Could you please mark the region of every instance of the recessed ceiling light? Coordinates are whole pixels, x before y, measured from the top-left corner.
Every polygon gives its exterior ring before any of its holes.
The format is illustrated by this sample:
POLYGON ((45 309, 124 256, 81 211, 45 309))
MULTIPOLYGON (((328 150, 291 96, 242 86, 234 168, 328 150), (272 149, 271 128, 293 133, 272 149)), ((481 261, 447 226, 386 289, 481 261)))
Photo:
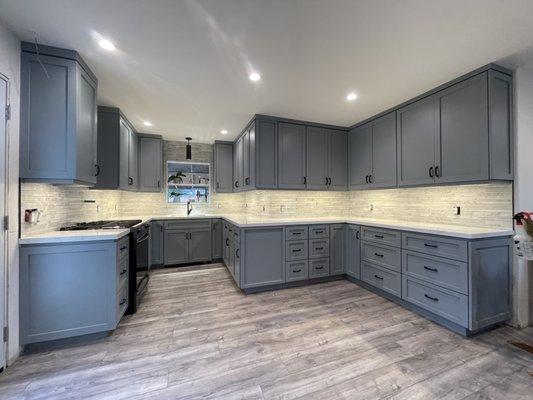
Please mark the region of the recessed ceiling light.
POLYGON ((144 126, 151 127, 152 125, 152 123, 148 121, 144 121, 143 124, 144 126))
POLYGON ((225 129, 223 129, 219 132, 223 135, 225 135, 229 132, 225 129))
POLYGON ((353 101, 357 99, 358 97, 356 93, 352 92, 351 92, 346 96, 346 100, 351 101, 353 101))
POLYGON ((249 79, 252 81, 256 82, 262 79, 260 74, 256 72, 252 72, 249 76, 249 79))
POLYGON ((106 39, 101 39, 98 43, 100 47, 101 47, 106 50, 111 51, 115 50, 115 46, 113 43, 106 39))

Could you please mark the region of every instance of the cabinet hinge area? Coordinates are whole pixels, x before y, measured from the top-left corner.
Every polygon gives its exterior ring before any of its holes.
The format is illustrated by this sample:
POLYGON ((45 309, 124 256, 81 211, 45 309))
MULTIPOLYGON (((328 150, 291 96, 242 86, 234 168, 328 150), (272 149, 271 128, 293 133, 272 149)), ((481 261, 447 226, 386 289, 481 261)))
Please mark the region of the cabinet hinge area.
POLYGON ((7 105, 5 108, 5 117, 6 121, 11 119, 11 105, 7 105))
POLYGON ((7 215, 3 217, 3 229, 4 231, 8 231, 9 229, 9 215, 8 217, 7 215))
POLYGON ((7 326, 3 327, 3 341, 6 342, 8 341, 9 331, 9 330, 7 326))

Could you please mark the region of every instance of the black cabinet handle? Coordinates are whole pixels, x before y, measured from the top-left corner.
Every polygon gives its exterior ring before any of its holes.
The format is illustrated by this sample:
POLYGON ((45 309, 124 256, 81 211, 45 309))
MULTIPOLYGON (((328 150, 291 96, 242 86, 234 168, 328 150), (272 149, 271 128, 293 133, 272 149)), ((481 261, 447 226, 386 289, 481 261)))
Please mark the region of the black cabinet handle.
POLYGON ((324 250, 324 247, 315 247, 315 250, 324 250))
POLYGON ((127 271, 127 269, 125 269, 120 272, 120 276, 124 275, 127 271))
POLYGON ((429 169, 429 177, 433 178, 434 177, 433 168, 435 167, 431 166, 429 169))
POLYGON ((226 242, 225 240, 226 246, 229 246, 229 238, 226 238, 226 242))
POLYGON ((124 297, 120 302, 119 305, 120 306, 124 305, 127 301, 124 297))
POLYGON ((438 179, 440 176, 440 171, 439 166, 436 166, 435 169, 435 175, 438 179))
POLYGON ((314 268, 317 270, 321 270, 325 267, 321 266, 319 267, 314 268))
POLYGON ((315 234, 322 234, 325 232, 322 230, 318 231, 315 231, 315 234))
POLYGON ((294 253, 299 252, 301 252, 301 249, 292 249, 293 254, 294 253))
POLYGON ((333 184, 332 183, 332 181, 330 177, 328 178, 329 180, 329 185, 333 184))
POLYGON ((375 253, 374 254, 375 256, 383 258, 381 257, 385 257, 384 256, 383 254, 375 253))
POLYGON ((375 274, 374 277, 380 280, 383 280, 384 278, 375 274))
POLYGON ((325 177, 325 184, 327 187, 328 183, 328 177, 325 177))
POLYGON ((129 177, 128 178, 128 183, 129 185, 133 185, 133 178, 129 177))
POLYGON ((356 239, 360 239, 360 231, 356 231, 356 239))
POLYGON ((236 250, 235 254, 237 258, 240 258, 240 249, 236 249, 236 250))
POLYGON ((369 175, 369 183, 373 183, 373 175, 369 175))
POLYGON ((293 270, 293 273, 298 273, 302 271, 303 270, 299 269, 297 270, 293 270))
POLYGON ((95 164, 95 167, 96 171, 94 176, 99 176, 100 172, 100 168, 98 164, 95 164))
POLYGON ((158 180, 157 183, 157 187, 160 188, 161 186, 160 180, 158 180))
POLYGON ((438 298, 429 296, 430 295, 424 294, 424 298, 425 297, 433 301, 438 302, 439 300, 438 298))
POLYGON ((434 245, 426 243, 424 243, 425 248, 426 247, 433 248, 438 248, 438 245, 434 245))
POLYGON ((365 178, 366 183, 368 184, 369 182, 369 178, 368 174, 365 178))
POLYGON ((307 184, 307 180, 305 176, 303 178, 303 184, 306 185, 307 184))
POLYGON ((380 239, 384 239, 384 236, 382 235, 375 234, 374 237, 380 239))
POLYGON ((300 235, 303 233, 301 232, 292 232, 293 235, 300 235))
POLYGON ((163 232, 163 227, 161 224, 160 228, 160 232, 163 232))
POLYGON ((247 177, 245 180, 245 184, 248 185, 250 184, 250 177, 247 177))
POLYGON ((236 180, 234 184, 235 188, 238 188, 239 186, 239 182, 237 181, 236 180))
POLYGON ((126 249, 128 247, 124 245, 125 246, 121 246, 120 249, 120 251, 122 251, 126 249))
POLYGON ((424 266, 424 269, 432 272, 438 272, 438 269, 429 267, 428 266, 424 266))

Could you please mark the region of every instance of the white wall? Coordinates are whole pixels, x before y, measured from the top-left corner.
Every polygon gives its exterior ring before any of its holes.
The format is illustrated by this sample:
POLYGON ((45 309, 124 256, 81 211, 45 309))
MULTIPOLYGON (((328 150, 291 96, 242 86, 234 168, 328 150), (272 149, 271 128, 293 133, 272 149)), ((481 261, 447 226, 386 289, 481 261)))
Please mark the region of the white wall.
POLYGON ((9 173, 7 189, 8 194, 7 205, 10 224, 7 239, 8 293, 8 311, 7 315, 9 330, 8 355, 8 365, 12 363, 19 353, 19 317, 18 286, 19 281, 18 268, 18 208, 19 126, 20 69, 20 42, 13 34, 0 24, 0 72, 9 78, 10 84, 11 119, 8 124, 8 157, 9 173))
MULTIPOLYGON (((516 211, 533 211, 533 63, 529 63, 516 69, 514 78, 515 90, 515 175, 515 185, 514 194, 516 211)), ((532 323, 530 316, 533 293, 531 293, 531 282, 533 278, 533 264, 526 269, 515 260, 513 271, 513 307, 514 315, 512 324, 516 326, 526 326, 532 323)))

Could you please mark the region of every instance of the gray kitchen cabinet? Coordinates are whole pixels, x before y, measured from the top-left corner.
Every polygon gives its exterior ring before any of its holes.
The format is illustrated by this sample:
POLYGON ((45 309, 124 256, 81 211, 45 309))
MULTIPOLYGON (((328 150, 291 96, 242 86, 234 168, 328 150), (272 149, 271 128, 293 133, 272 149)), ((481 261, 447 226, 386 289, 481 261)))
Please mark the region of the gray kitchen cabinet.
POLYGON ((197 230, 191 230, 189 234, 188 241, 188 262, 199 262, 208 261, 212 259, 211 248, 212 239, 211 234, 211 229, 201 229, 197 230))
POLYGON ((212 223, 210 219, 204 220, 196 220, 192 221, 184 220, 167 220, 164 224, 164 265, 170 265, 197 262, 203 262, 212 260, 212 231, 211 233, 212 223))
POLYGON ((255 187, 258 189, 276 189, 278 186, 278 138, 276 122, 260 119, 256 119, 255 136, 255 187))
POLYGON ((328 163, 329 159, 328 154, 328 133, 325 128, 309 126, 306 129, 306 159, 310 161, 306 163, 306 188, 313 190, 327 190, 329 185, 328 174, 328 163))
POLYGON ((128 242, 129 238, 125 237, 117 241, 84 242, 20 245, 20 340, 23 345, 114 330, 128 306, 127 269, 129 253, 119 254, 118 248, 128 242), (126 264, 126 273, 122 273, 126 264))
POLYGON ((160 192, 162 188, 163 162, 162 159, 162 137, 158 135, 139 134, 138 139, 138 165, 139 185, 138 190, 142 192, 160 192))
POLYGON ((345 273, 346 256, 345 252, 346 240, 346 228, 345 224, 331 224, 330 227, 330 275, 341 275, 345 273))
POLYGON ((349 185, 350 189, 363 189, 369 186, 368 178, 372 170, 372 132, 370 124, 366 124, 355 128, 350 131, 348 135, 349 163, 349 185))
POLYGON ((348 144, 347 133, 346 131, 334 130, 330 129, 328 132, 328 166, 329 190, 340 190, 342 191, 347 190, 348 184, 348 144))
POLYGON ((248 289, 257 287, 281 284, 285 282, 285 257, 284 252, 285 246, 284 229, 281 225, 280 227, 257 228, 247 228, 242 230, 240 258, 241 266, 241 289, 248 289))
POLYGON ((255 122, 250 124, 243 136, 243 184, 245 190, 249 190, 255 187, 255 142, 256 138, 255 127, 255 122))
POLYGON ((241 135, 234 144, 233 149, 233 191, 239 192, 244 190, 244 178, 243 180, 244 172, 244 139, 241 135))
POLYGON ((138 190, 138 165, 137 161, 138 157, 138 138, 132 126, 118 108, 98 106, 98 148, 101 149, 98 153, 98 163, 100 170, 95 188, 100 189, 119 189, 133 191, 138 190))
POLYGON ((97 79, 76 51, 44 46, 39 46, 39 56, 34 44, 23 42, 21 46, 20 117, 20 178, 28 181, 47 182, 57 184, 73 184, 94 185, 98 174, 96 125, 97 79))
POLYGON ((188 250, 188 242, 189 232, 185 229, 165 229, 164 234, 164 265, 170 265, 187 263, 189 261, 188 250))
POLYGON ((164 230, 163 221, 157 221, 153 220, 151 224, 151 265, 162 265, 164 261, 164 230))
POLYGON ((212 242, 211 249, 212 253, 211 257, 213 260, 222 259, 223 257, 223 224, 221 219, 213 219, 211 222, 211 226, 212 242))
POLYGON ((370 187, 375 188, 395 187, 397 184, 397 171, 396 158, 397 154, 396 137, 396 119, 395 112, 393 112, 370 122, 372 133, 372 170, 369 177, 370 187))
POLYGON ((214 175, 215 179, 214 190, 218 193, 231 193, 233 190, 233 144, 230 142, 215 141, 214 148, 214 175))
POLYGON ((346 251, 346 274, 351 277, 356 279, 360 279, 360 227, 355 225, 349 224, 346 230, 345 253, 346 251))
POLYGON ((281 122, 278 125, 278 187, 281 189, 306 189, 306 127, 303 125, 281 122))

